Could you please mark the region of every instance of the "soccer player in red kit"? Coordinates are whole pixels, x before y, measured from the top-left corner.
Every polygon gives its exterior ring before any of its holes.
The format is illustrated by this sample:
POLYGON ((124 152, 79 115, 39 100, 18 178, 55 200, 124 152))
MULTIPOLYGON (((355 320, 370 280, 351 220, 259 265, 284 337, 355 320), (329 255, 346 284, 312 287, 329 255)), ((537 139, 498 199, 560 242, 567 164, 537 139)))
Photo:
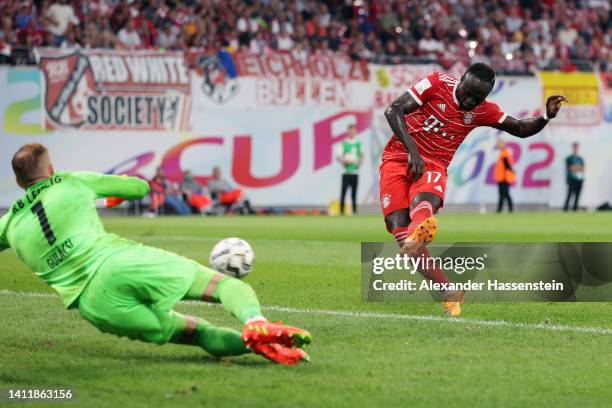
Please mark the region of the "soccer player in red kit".
MULTIPOLYGON (((430 256, 426 247, 435 237, 438 226, 434 214, 442 207, 446 188, 447 168, 459 146, 472 129, 481 126, 490 126, 522 138, 537 134, 556 116, 565 97, 560 95, 550 96, 546 103, 546 111, 543 116, 519 120, 504 113, 497 104, 485 100, 495 84, 495 74, 492 68, 482 63, 475 63, 469 67, 460 80, 438 72, 434 72, 416 83, 393 102, 385 111, 386 118, 394 133, 384 149, 380 171, 380 200, 388 231, 393 234, 402 254, 410 256, 430 256)), ((459 316, 464 295, 462 291, 448 291, 444 293, 443 303, 445 314, 452 316, 459 316)), ((425 277, 439 283, 449 283, 448 279, 440 269, 434 267, 422 272, 425 277)))

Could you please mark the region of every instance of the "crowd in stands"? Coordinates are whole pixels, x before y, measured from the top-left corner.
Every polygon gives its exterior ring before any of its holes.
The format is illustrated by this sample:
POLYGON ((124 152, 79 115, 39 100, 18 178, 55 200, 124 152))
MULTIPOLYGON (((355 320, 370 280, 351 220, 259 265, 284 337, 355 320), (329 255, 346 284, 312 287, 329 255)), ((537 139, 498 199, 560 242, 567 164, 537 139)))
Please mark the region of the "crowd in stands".
POLYGON ((290 52, 300 55, 338 51, 350 53, 353 57, 390 63, 414 60, 435 60, 444 64, 460 60, 467 64, 478 61, 487 62, 499 71, 520 73, 540 69, 612 70, 612 25, 610 21, 610 2, 606 0, 305 0, 152 0, 148 1, 132 0, 56 0, 0 0, 2 23, 0 34, 0 50, 8 59, 13 49, 29 51, 36 46, 103 48, 160 48, 181 50, 194 49, 212 53, 224 46, 230 51, 248 50, 259 54, 273 51, 290 52))
POLYGON ((233 187, 223 178, 219 167, 215 167, 211 177, 205 186, 195 179, 189 170, 185 171, 181 184, 166 177, 163 168, 158 167, 153 177, 149 182, 150 187, 149 200, 149 210, 148 215, 154 216, 162 214, 190 215, 194 214, 211 215, 219 215, 228 213, 247 214, 256 214, 242 189, 233 187))

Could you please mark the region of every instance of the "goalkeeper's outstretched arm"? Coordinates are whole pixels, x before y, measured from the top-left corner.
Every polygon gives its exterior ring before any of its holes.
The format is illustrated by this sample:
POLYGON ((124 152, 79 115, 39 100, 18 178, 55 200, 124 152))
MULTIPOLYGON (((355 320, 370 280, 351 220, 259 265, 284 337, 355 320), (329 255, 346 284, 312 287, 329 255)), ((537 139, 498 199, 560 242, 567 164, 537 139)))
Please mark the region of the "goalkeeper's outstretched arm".
POLYGON ((8 214, 7 214, 2 217, 0 217, 0 252, 4 251, 4 250, 9 248, 9 245, 7 239, 6 241, 5 232, 6 226, 8 219, 8 214))
POLYGON ((95 192, 98 198, 113 197, 130 200, 141 199, 149 192, 149 183, 137 177, 133 177, 112 175, 90 172, 72 172, 71 175, 76 178, 93 191, 95 192))

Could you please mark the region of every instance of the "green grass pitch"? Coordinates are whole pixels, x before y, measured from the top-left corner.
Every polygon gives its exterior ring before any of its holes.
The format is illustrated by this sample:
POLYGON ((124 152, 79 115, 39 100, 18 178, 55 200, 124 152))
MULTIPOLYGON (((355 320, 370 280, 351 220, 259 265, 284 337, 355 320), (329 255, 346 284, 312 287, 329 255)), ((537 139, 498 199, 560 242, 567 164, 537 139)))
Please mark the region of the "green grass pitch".
MULTIPOLYGON (((0 252, 0 388, 71 388, 76 392, 73 405, 56 402, 55 406, 125 407, 201 406, 211 407, 332 406, 537 406, 609 406, 612 399, 612 303, 562 303, 465 304, 461 319, 440 318, 443 309, 436 303, 365 303, 360 298, 359 243, 363 241, 391 241, 380 216, 360 216, 342 218, 320 217, 105 218, 106 229, 150 245, 161 247, 206 263, 210 249, 221 237, 238 236, 250 241, 256 254, 255 270, 246 280, 256 289, 268 317, 310 329, 315 340, 308 350, 313 362, 295 367, 277 366, 257 356, 215 360, 197 348, 176 345, 156 346, 102 334, 79 317, 78 312, 64 310, 59 299, 21 263, 11 251, 0 252)), ((507 215, 441 214, 438 241, 491 242, 612 241, 612 214, 566 214, 544 213, 507 215)), ((218 306, 186 302, 177 305, 179 311, 200 315, 214 323, 240 329, 240 323, 218 306)))

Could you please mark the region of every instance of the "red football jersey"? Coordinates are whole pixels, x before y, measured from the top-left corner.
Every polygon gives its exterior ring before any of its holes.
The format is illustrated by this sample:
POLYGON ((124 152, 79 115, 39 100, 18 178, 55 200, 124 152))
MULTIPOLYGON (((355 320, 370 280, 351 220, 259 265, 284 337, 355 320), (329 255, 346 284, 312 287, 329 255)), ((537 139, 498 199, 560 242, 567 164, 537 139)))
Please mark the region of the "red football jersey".
MULTIPOLYGON (((414 140, 423 159, 447 167, 459 146, 471 130, 479 126, 493 126, 504 121, 507 115, 502 112, 497 104, 488 101, 484 102, 471 111, 465 111, 460 108, 455 93, 459 80, 445 74, 435 72, 420 80, 407 90, 420 106, 416 111, 405 116, 408 131, 414 140)), ((407 150, 396 135, 393 135, 385 147, 382 158, 384 160, 408 161, 407 150)))

